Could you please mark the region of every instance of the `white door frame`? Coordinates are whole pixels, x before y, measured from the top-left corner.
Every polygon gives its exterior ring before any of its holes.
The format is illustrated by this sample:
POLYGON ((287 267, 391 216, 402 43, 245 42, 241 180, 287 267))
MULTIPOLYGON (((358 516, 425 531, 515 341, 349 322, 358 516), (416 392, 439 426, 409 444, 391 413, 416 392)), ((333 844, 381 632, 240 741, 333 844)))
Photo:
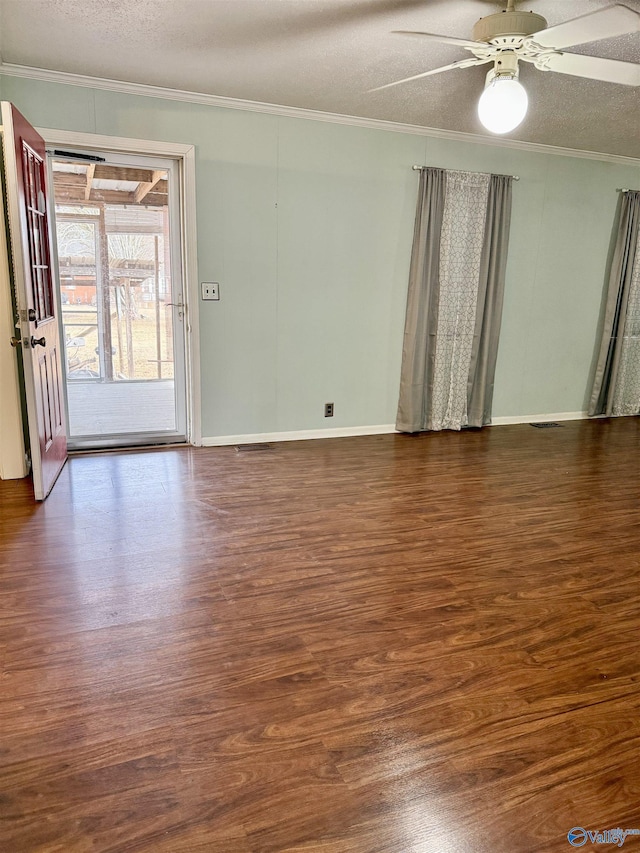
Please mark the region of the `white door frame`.
POLYGON ((177 160, 180 179, 180 189, 182 260, 182 277, 184 290, 186 351, 185 356, 187 403, 187 439, 192 445, 200 446, 202 442, 201 413, 199 325, 199 293, 197 259, 195 149, 193 145, 134 139, 45 128, 35 128, 45 140, 48 150, 54 147, 81 151, 85 149, 143 156, 155 156, 177 160))

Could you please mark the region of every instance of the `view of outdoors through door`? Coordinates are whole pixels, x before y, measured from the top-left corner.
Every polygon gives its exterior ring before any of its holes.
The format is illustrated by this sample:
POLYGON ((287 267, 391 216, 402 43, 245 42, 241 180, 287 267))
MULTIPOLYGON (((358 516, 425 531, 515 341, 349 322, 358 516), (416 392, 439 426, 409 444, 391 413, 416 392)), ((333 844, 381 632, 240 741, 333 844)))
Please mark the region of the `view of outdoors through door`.
POLYGON ((183 382, 176 382, 176 371, 184 371, 182 340, 183 309, 180 284, 173 281, 169 191, 172 172, 166 169, 59 159, 52 160, 60 293, 66 355, 66 381, 69 416, 69 436, 72 443, 91 444, 90 438, 115 440, 123 436, 149 437, 184 433, 183 382))

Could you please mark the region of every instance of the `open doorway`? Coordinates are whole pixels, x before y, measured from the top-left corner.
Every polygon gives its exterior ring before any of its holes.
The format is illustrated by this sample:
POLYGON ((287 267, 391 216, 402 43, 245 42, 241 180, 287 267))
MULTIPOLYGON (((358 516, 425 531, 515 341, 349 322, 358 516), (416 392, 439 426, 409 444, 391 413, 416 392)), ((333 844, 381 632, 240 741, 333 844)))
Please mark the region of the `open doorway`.
POLYGON ((59 293, 65 355, 65 379, 68 414, 69 447, 81 448, 186 441, 185 301, 183 297, 179 178, 176 160, 84 151, 80 154, 55 152, 49 159, 54 201, 59 293))

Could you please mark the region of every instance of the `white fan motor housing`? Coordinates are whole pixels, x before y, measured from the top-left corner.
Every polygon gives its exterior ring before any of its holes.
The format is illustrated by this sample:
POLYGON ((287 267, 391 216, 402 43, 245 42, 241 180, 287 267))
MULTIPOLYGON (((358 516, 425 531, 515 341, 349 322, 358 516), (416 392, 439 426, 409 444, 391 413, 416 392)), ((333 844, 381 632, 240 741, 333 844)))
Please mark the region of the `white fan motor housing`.
POLYGON ((518 11, 504 11, 481 18, 475 25, 473 29, 473 40, 489 43, 494 39, 506 36, 529 36, 547 28, 547 22, 542 16, 532 12, 518 11))

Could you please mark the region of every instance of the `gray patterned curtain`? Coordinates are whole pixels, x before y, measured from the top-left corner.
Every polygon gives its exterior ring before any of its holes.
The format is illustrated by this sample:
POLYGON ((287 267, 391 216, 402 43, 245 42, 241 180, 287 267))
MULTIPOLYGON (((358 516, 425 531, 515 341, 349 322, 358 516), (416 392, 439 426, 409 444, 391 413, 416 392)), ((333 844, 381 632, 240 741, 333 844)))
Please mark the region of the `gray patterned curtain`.
POLYGON ((621 196, 617 235, 610 273, 602 339, 589 408, 589 415, 640 415, 640 191, 628 191, 621 196))
POLYGON ((511 177, 426 168, 422 170, 415 224, 404 338, 400 393, 396 429, 407 432, 462 428, 490 423, 494 376, 501 316, 511 208, 511 177))

